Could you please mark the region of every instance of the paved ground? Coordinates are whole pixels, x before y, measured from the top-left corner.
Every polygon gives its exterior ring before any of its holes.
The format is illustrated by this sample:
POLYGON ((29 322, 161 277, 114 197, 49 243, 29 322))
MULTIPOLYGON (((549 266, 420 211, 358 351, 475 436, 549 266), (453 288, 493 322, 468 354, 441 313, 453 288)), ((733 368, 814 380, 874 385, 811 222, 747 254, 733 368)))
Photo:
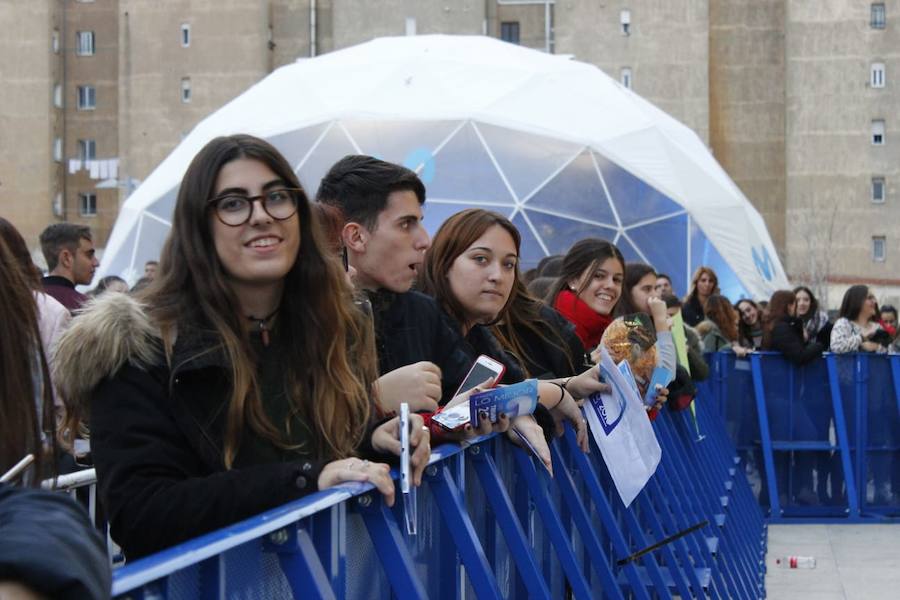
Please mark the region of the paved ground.
POLYGON ((900 598, 900 524, 881 525, 769 525, 766 584, 768 600, 895 600, 900 598), (780 569, 775 564, 776 558, 789 555, 815 556, 817 563, 816 568, 811 570, 798 569, 794 570, 780 569))

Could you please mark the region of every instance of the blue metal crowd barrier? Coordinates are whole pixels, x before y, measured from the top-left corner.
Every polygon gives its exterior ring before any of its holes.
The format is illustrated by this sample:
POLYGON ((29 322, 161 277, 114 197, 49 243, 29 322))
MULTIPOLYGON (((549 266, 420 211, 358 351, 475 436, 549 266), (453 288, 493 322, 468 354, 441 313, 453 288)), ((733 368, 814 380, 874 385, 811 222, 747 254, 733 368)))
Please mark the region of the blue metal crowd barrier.
POLYGON ((662 411, 654 423, 663 458, 651 481, 628 508, 622 504, 596 446, 587 456, 579 450, 571 428, 551 445, 554 476, 502 436, 490 436, 459 446, 436 447, 418 495, 417 535, 406 535, 400 500, 390 509, 368 485, 324 491, 121 567, 114 574, 114 595, 121 598, 319 597, 324 598, 564 598, 568 592, 575 598, 764 598, 765 523, 722 419, 707 399, 696 403, 696 413, 662 411))
POLYGON ((900 356, 861 353, 845 354, 826 353, 822 358, 801 367, 791 364, 779 353, 759 352, 742 359, 727 351, 707 355, 712 374, 702 387, 725 420, 726 428, 744 463, 761 505, 768 512, 770 521, 811 520, 857 522, 900 518, 900 356))

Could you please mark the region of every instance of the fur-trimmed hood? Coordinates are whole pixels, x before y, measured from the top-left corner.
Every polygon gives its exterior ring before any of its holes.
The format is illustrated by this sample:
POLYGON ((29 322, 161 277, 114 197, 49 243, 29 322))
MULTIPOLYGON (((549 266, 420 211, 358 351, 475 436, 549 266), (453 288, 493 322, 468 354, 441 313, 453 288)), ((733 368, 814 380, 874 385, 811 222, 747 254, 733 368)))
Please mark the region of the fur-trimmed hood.
POLYGON ((138 366, 147 367, 161 360, 159 331, 151 323, 142 304, 127 294, 115 292, 106 292, 84 306, 58 341, 53 358, 53 380, 66 404, 86 406, 95 387, 106 377, 115 373, 129 362, 138 366))
POLYGON ((699 323, 694 327, 695 332, 702 338, 703 337, 710 333, 715 333, 721 335, 720 329, 714 322, 709 319, 705 319, 699 323))

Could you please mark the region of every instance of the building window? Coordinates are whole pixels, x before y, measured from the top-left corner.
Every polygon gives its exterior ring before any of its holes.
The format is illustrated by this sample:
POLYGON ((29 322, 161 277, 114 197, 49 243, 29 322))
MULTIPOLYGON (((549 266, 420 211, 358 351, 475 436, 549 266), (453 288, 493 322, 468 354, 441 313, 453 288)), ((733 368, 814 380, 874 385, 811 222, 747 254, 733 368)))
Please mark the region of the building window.
POLYGON ((870 82, 871 88, 881 88, 885 87, 885 63, 877 62, 871 65, 870 82))
POLYGON ((95 193, 79 193, 79 204, 81 216, 95 216, 97 213, 97 198, 95 193))
POLYGON ((191 32, 190 28, 190 24, 185 23, 181 25, 181 46, 186 48, 190 46, 190 36, 191 32))
POLYGON ((63 149, 62 140, 59 136, 54 139, 53 150, 53 159, 57 162, 61 162, 63 157, 63 149))
POLYGON ((77 89, 78 100, 77 105, 78 110, 93 110, 96 106, 96 91, 94 87, 85 85, 87 86, 78 86, 77 89))
POLYGON ((94 31, 80 31, 75 35, 77 36, 76 43, 76 53, 81 56, 89 56, 95 54, 95 48, 94 31))
POLYGON ((623 86, 629 89, 633 88, 632 87, 632 72, 631 68, 623 67, 620 74, 620 81, 623 86))
POLYGON ((192 95, 191 84, 190 78, 186 77, 181 79, 181 99, 183 103, 190 103, 192 95))
POLYGON ((629 36, 631 32, 631 17, 630 10, 622 10, 620 13, 620 22, 622 34, 626 36, 629 36))
POLYGON ((871 201, 874 203, 884 203, 886 191, 885 182, 885 178, 879 176, 871 178, 871 201))
POLYGON ((885 142, 885 120, 873 120, 871 124, 872 145, 883 145, 885 142))
POLYGON ((63 97, 62 88, 61 84, 56 83, 54 87, 53 98, 53 102, 55 107, 59 108, 63 108, 63 97))
POLYGON ((55 217, 61 217, 63 214, 63 205, 62 200, 63 196, 61 192, 57 192, 52 203, 52 212, 55 217))
POLYGON ((56 54, 58 54, 60 49, 60 33, 58 29, 54 29, 52 33, 51 41, 52 51, 56 54))
POLYGON ((96 160, 96 141, 92 139, 85 139, 83 140, 78 140, 79 157, 81 161, 90 160, 96 160))
POLYGON ((417 23, 415 17, 406 17, 405 22, 405 36, 415 36, 417 32, 417 23))
POLYGON ((514 44, 520 44, 520 26, 519 22, 501 22, 501 28, 500 33, 501 40, 514 44))
POLYGON ((886 25, 886 12, 884 3, 872 3, 871 8, 870 26, 874 29, 884 29, 886 25))
POLYGON ((872 236, 872 257, 874 262, 884 262, 886 258, 886 236, 872 236))

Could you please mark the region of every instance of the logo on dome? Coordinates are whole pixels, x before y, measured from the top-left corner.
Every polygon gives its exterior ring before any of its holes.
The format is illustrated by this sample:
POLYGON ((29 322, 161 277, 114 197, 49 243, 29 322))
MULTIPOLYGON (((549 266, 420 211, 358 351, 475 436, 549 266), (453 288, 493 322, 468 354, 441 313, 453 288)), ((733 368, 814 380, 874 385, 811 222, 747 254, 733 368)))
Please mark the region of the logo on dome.
POLYGON ((752 257, 757 270, 766 281, 770 281, 773 279, 775 271, 774 265, 766 247, 760 245, 758 253, 756 247, 751 247, 752 257))

